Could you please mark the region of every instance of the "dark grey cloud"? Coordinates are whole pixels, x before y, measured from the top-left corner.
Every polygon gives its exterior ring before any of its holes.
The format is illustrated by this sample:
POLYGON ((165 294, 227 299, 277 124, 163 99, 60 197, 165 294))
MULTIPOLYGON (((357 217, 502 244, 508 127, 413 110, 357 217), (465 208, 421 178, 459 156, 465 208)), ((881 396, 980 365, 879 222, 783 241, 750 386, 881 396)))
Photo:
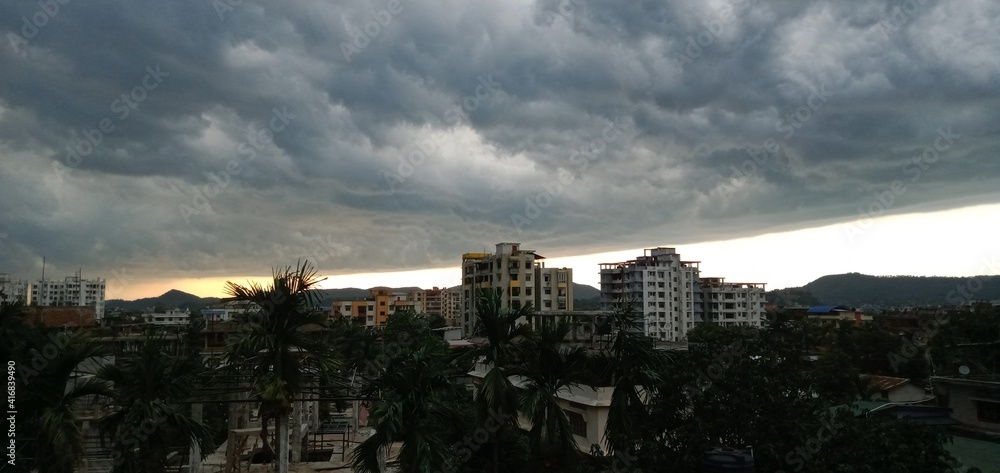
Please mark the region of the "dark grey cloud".
POLYGON ((303 2, 284 4, 217 2, 56 2, 58 13, 34 3, 0 1, 0 271, 34 275, 42 256, 63 271, 108 272, 120 266, 139 276, 221 276, 252 273, 305 256, 317 258, 323 271, 403 270, 456 264, 457 254, 502 240, 522 240, 552 256, 628 247, 737 237, 857 218, 857 209, 897 179, 909 184, 891 211, 934 209, 996 201, 1000 124, 1000 7, 994 2, 808 2, 756 0, 604 3, 575 0, 504 2, 303 2), (926 156, 943 132, 950 137, 945 150, 926 156))

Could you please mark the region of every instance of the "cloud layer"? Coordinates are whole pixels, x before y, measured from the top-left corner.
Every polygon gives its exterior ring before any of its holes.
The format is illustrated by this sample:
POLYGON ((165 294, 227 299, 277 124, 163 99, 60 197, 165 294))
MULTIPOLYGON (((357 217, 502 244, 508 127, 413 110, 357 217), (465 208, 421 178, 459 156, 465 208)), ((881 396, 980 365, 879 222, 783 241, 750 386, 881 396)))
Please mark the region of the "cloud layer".
POLYGON ((36 276, 42 255, 59 269, 105 273, 124 266, 135 276, 191 277, 257 273, 309 256, 327 273, 454 266, 460 254, 502 241, 522 241, 552 256, 739 237, 886 212, 998 201, 1000 124, 1000 4, 990 0, 961 2, 764 1, 588 2, 583 0, 496 2, 337 1, 280 3, 250 1, 130 2, 51 0, 47 3, 0 1, 0 271, 36 276))

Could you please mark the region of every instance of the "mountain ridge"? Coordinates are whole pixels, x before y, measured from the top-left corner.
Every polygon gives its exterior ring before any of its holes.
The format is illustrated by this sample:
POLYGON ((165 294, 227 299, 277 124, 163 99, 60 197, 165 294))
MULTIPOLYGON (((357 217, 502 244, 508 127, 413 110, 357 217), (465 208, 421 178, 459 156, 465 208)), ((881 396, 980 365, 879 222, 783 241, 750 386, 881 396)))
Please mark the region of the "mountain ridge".
POLYGON ((1000 300, 1000 275, 986 275, 962 277, 928 276, 875 276, 854 272, 850 273, 823 276, 803 286, 767 291, 767 300, 769 304, 781 306, 838 305, 857 307, 867 306, 884 307, 941 306, 960 305, 975 300, 1000 300))
MULTIPOLYGON (((132 311, 140 311, 154 309, 191 309, 219 303, 224 298, 214 297, 202 297, 175 289, 170 289, 159 296, 142 298, 128 301, 121 299, 110 299, 105 302, 106 310, 122 309, 132 311)), ((335 300, 356 300, 365 298, 369 295, 370 289, 351 287, 347 288, 340 288, 318 289, 321 305, 328 306, 335 300)), ((575 299, 589 299, 599 296, 599 289, 592 286, 577 283, 573 283, 575 299)), ((422 289, 414 286, 388 288, 392 291, 402 291, 422 289)))

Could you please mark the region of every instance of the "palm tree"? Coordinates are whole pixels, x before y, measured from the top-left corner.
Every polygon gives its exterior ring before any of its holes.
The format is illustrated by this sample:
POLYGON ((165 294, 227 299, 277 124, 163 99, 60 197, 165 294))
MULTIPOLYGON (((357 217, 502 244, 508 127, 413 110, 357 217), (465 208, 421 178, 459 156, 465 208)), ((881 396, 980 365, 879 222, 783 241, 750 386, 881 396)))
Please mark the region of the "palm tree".
POLYGON ((351 456, 354 470, 366 473, 380 472, 380 453, 396 442, 401 442, 398 458, 401 471, 426 473, 449 470, 450 451, 443 432, 458 422, 453 402, 461 396, 462 388, 451 381, 447 348, 441 340, 428 340, 411 349, 407 349, 384 366, 384 371, 375 381, 364 389, 363 395, 382 398, 374 404, 370 421, 374 426, 372 435, 358 446, 351 456))
POLYGON ((294 268, 290 267, 274 271, 271 285, 264 287, 254 281, 245 286, 227 281, 226 292, 236 301, 250 302, 260 309, 248 315, 242 326, 243 336, 230 345, 225 358, 228 364, 249 367, 252 394, 260 404, 261 432, 266 452, 274 455, 268 442, 267 418, 273 419, 277 436, 278 456, 274 470, 283 473, 287 472, 289 444, 287 418, 293 412, 292 403, 309 381, 307 378, 333 372, 337 365, 336 349, 326 338, 327 333, 321 330, 328 322, 328 315, 316 309, 321 303, 314 287, 321 282, 314 267, 307 261, 301 261, 294 268))
POLYGON ((516 363, 517 344, 526 340, 533 335, 529 325, 518 323, 522 318, 527 319, 533 312, 531 304, 513 309, 503 309, 502 304, 502 289, 482 289, 477 293, 476 308, 478 319, 476 333, 486 339, 486 343, 475 352, 479 362, 489 366, 489 370, 477 387, 476 398, 480 421, 485 423, 486 419, 503 419, 501 429, 493 433, 494 472, 499 471, 499 441, 504 425, 516 425, 518 408, 518 393, 508 378, 511 369, 516 363))
POLYGON ((512 373, 520 376, 526 381, 521 391, 520 400, 521 411, 531 420, 532 426, 529 435, 534 457, 539 470, 552 469, 557 463, 564 469, 571 469, 578 452, 576 442, 568 417, 559 404, 557 395, 560 391, 582 384, 586 376, 588 356, 584 347, 567 347, 563 342, 573 328, 568 322, 558 322, 539 316, 539 332, 519 348, 521 361, 511 369, 512 373))
POLYGON ((0 290, 0 340, 4 340, 0 345, 0 354, 7 360, 21 359, 27 355, 27 344, 32 337, 37 334, 26 322, 25 307, 23 302, 17 299, 8 301, 7 296, 4 292, 0 290))
POLYGON ((642 421, 650 415, 649 402, 655 395, 661 383, 661 374, 665 367, 666 356, 654 349, 654 342, 641 331, 641 314, 636 312, 634 301, 615 304, 610 315, 615 334, 613 344, 601 354, 605 366, 605 379, 614 389, 612 395, 605 432, 610 455, 631 455, 636 453, 643 434, 637 430, 642 421))
POLYGON ((97 372, 97 378, 114 387, 110 395, 112 412, 101 419, 100 426, 103 436, 112 438, 116 472, 164 472, 170 462, 169 457, 178 450, 186 453, 193 443, 197 443, 203 452, 211 452, 214 448, 210 429, 192 416, 187 401, 192 398, 204 369, 199 359, 168 354, 168 342, 160 336, 151 336, 144 341, 137 357, 124 359, 115 364, 103 365, 97 372))
MULTIPOLYGON (((62 347, 57 356, 52 359, 34 376, 26 380, 19 397, 22 412, 26 413, 28 431, 37 435, 33 442, 34 467, 40 471, 61 472, 71 472, 84 456, 84 436, 73 404, 109 393, 106 385, 81 371, 80 365, 95 357, 102 355, 102 346, 90 339, 78 334, 63 335, 62 347)), ((40 338, 33 344, 40 345, 50 339, 40 338)))

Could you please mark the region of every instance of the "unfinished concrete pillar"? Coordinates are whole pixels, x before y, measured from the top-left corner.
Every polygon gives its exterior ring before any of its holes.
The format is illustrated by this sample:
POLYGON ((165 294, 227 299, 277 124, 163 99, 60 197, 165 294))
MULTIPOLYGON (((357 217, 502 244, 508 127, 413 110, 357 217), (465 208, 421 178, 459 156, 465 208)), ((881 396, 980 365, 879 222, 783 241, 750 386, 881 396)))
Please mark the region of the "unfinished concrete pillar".
POLYGON ((291 419, 291 424, 289 427, 291 432, 290 447, 291 463, 297 463, 302 461, 302 419, 303 401, 294 401, 292 405, 293 409, 291 419))
MULTIPOLYGON (((189 450, 189 473, 201 473, 202 450, 198 441, 194 441, 189 450)), ((191 405, 192 419, 197 422, 201 422, 203 418, 203 405, 199 403, 191 405)))

